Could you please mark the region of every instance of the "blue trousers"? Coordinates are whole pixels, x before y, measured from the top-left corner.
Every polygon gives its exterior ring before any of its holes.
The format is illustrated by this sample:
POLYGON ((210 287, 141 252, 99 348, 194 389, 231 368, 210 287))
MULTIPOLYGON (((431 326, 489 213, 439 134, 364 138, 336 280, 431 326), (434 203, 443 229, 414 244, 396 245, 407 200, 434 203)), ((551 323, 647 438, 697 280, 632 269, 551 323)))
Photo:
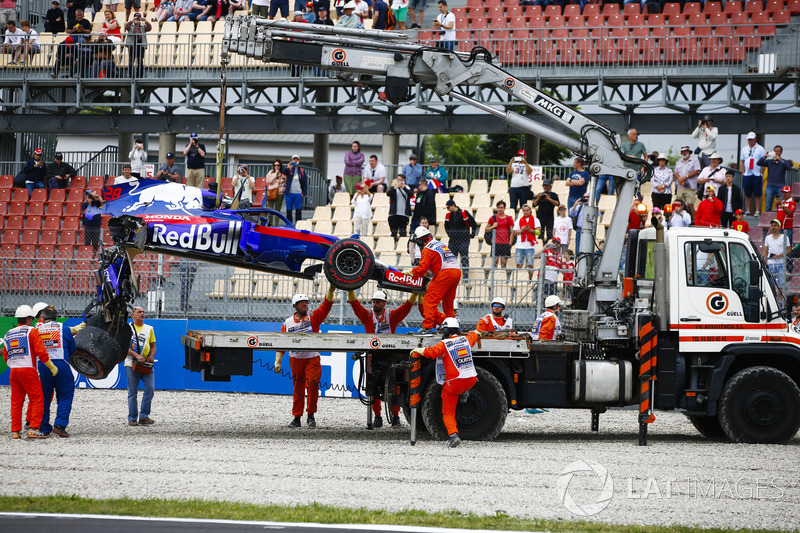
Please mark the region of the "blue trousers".
POLYGON ((133 371, 132 367, 125 367, 126 371, 128 395, 128 409, 129 407, 128 421, 149 418, 151 407, 151 403, 154 396, 154 372, 147 374, 141 374, 133 371), (138 409, 138 386, 140 379, 144 386, 144 393, 142 398, 141 409, 138 409))
POLYGON ((57 375, 53 376, 51 372, 43 363, 39 362, 38 367, 41 382, 44 401, 43 417, 41 423, 40 430, 46 434, 52 432, 52 426, 50 422, 50 407, 54 393, 57 401, 56 417, 53 424, 66 428, 69 423, 69 418, 71 411, 75 388, 74 383, 74 378, 71 367, 66 360, 52 359, 53 363, 58 369, 57 375))
POLYGON ((767 184, 765 192, 765 210, 770 211, 777 210, 777 207, 773 205, 776 199, 779 206, 783 199, 781 191, 783 185, 779 186, 771 185, 767 184))
POLYGON ((607 183, 608 187, 608 194, 613 195, 615 191, 614 187, 614 183, 613 176, 609 175, 599 175, 597 180, 596 197, 595 199, 596 203, 599 202, 601 196, 601 192, 603 188, 603 185, 607 183))

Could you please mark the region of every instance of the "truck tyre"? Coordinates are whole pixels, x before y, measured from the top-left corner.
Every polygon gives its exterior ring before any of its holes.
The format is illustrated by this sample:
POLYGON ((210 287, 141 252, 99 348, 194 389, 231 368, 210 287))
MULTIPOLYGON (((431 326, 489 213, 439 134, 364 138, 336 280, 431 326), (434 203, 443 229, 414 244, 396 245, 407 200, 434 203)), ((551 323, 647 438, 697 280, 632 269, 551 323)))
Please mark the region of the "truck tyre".
POLYGON ((800 390, 795 382, 786 374, 775 368, 763 366, 758 366, 742 370, 729 379, 723 389, 719 404, 719 419, 723 430, 732 441, 742 443, 785 443, 794 437, 800 426, 800 390))
POLYGON ((76 348, 69 361, 72 367, 79 373, 91 379, 104 379, 119 362, 120 347, 117 341, 106 330, 93 326, 87 326, 75 336, 76 348))
MULTIPOLYGON (((505 423, 508 411, 508 404, 505 392, 499 381, 489 372, 483 368, 477 367, 478 380, 474 387, 470 390, 467 402, 463 404, 459 403, 456 408, 456 418, 459 435, 462 440, 474 440, 491 441, 499 434, 505 423)), ((444 440, 448 438, 442 416, 441 386, 432 379, 422 395, 422 417, 428 432, 434 440, 444 440)))
POLYGON ((328 281, 336 288, 347 291, 357 289, 366 283, 372 277, 375 267, 375 260, 373 252, 364 242, 357 239, 341 239, 333 244, 327 252, 323 266, 323 270, 328 281))
POLYGON ((691 416, 687 415, 687 417, 698 432, 705 437, 711 440, 727 440, 727 436, 720 423, 718 416, 691 416))

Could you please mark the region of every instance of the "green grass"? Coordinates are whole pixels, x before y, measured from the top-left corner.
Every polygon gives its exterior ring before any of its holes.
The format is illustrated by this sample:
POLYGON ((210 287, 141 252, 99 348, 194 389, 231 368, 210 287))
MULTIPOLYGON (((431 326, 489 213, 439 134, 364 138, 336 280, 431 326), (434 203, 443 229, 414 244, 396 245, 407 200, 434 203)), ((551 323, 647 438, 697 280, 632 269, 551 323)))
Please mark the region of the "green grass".
POLYGON ((301 506, 258 505, 230 502, 216 502, 203 500, 123 499, 96 500, 71 496, 19 497, 0 496, 0 512, 21 512, 120 515, 256 521, 378 524, 500 530, 605 533, 628 533, 637 532, 660 533, 758 531, 766 530, 705 529, 679 526, 650 526, 614 525, 597 522, 511 518, 501 512, 491 516, 482 516, 454 511, 431 513, 415 510, 394 512, 341 508, 316 504, 301 506))

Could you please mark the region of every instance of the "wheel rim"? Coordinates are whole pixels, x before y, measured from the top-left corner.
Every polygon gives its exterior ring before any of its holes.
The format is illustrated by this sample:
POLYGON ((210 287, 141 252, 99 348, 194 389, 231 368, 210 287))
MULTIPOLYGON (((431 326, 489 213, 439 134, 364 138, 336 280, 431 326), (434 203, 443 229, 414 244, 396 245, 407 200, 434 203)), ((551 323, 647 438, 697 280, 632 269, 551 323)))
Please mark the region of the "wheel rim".
POLYGON ((471 389, 466 404, 457 404, 457 423, 460 428, 467 429, 476 426, 485 417, 488 410, 488 406, 485 396, 475 389, 471 389))
POLYGON ((783 403, 779 395, 771 390, 760 389, 752 392, 745 399, 745 410, 751 422, 757 426, 764 427, 772 425, 779 421, 782 417, 783 411, 783 403))
POLYGON ((97 366, 92 360, 77 352, 75 352, 70 358, 70 362, 75 369, 81 374, 90 377, 97 375, 100 369, 97 366))
POLYGON ((344 250, 338 254, 335 261, 337 269, 343 274, 350 276, 357 274, 363 269, 364 263, 364 258, 357 250, 344 250))

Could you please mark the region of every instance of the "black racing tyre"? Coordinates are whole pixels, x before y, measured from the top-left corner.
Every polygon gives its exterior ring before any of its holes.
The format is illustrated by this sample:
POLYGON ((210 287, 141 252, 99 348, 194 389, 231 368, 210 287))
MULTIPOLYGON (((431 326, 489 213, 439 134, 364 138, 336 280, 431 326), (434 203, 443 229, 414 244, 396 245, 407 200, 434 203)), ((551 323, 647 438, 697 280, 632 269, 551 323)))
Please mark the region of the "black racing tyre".
MULTIPOLYGON (((505 423, 508 411, 508 402, 505 392, 500 383, 491 373, 481 367, 477 368, 478 380, 474 387, 470 390, 467 402, 463 404, 459 403, 456 408, 456 419, 459 435, 462 440, 492 441, 499 434, 505 423)), ((424 391, 422 398, 422 417, 429 434, 436 440, 446 440, 448 436, 442 417, 441 385, 432 379, 424 391)))
POLYGON ((785 443, 794 437, 800 427, 800 389, 788 375, 772 367, 758 366, 742 370, 729 379, 723 389, 719 402, 719 419, 723 430, 732 441, 740 443, 785 443))
POLYGON ((104 379, 119 362, 120 345, 106 330, 93 326, 87 326, 75 335, 76 348, 69 361, 73 368, 79 373, 91 379, 104 379))
POLYGON ((118 363, 124 361, 127 355, 127 350, 130 345, 132 335, 132 331, 128 321, 128 316, 127 309, 118 314, 117 319, 111 322, 105 322, 103 313, 99 313, 92 316, 87 320, 87 326, 95 326, 108 332, 116 341, 119 347, 118 363))
POLYGON ((718 416, 693 416, 687 415, 687 417, 698 432, 705 437, 711 440, 727 440, 727 436, 720 423, 718 416))
POLYGON ((375 260, 373 252, 364 242, 357 239, 341 239, 333 244, 328 251, 323 266, 323 270, 328 281, 337 288, 343 290, 355 290, 362 286, 372 277, 375 267, 375 260))

